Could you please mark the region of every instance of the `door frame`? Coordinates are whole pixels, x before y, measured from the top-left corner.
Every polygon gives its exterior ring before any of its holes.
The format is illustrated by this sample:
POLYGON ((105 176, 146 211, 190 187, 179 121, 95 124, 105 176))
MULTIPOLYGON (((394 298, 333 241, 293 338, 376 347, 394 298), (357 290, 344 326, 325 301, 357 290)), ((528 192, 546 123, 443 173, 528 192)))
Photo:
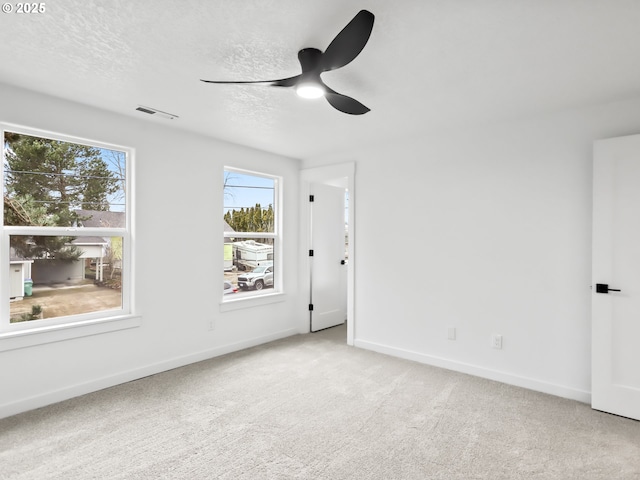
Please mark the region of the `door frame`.
POLYGON ((349 193, 349 219, 348 223, 349 233, 347 273, 347 344, 353 347, 355 335, 355 315, 354 286, 356 257, 355 248, 355 162, 338 164, 304 169, 300 170, 301 217, 299 236, 301 248, 300 255, 300 269, 299 273, 302 303, 301 307, 306 312, 304 324, 300 327, 301 333, 310 333, 310 324, 308 314, 308 300, 311 286, 310 275, 309 251, 311 239, 312 218, 309 197, 311 193, 311 184, 315 183, 345 186, 349 193))

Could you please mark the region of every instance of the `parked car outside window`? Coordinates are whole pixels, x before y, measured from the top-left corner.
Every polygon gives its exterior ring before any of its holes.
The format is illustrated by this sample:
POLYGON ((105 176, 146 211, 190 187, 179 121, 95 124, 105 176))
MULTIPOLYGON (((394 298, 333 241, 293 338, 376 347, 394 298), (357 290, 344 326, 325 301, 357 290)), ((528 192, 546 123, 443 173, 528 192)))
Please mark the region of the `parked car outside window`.
POLYGON ((252 289, 261 290, 265 287, 273 287, 274 283, 273 274, 273 265, 268 266, 259 266, 255 268, 250 272, 238 276, 238 285, 241 289, 246 290, 252 289))
POLYGON ((236 293, 238 292, 238 287, 237 287, 230 282, 228 281, 224 281, 223 284, 223 293, 224 295, 236 293))

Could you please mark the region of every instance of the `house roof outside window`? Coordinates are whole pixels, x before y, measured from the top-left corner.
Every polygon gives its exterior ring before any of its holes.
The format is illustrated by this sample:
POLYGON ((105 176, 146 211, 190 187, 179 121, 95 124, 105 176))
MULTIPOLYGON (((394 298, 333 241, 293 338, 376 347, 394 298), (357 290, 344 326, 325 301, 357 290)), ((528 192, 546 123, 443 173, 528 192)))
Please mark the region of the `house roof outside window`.
POLYGON ((77 222, 77 227, 90 227, 113 228, 125 228, 126 216, 125 212, 100 211, 79 209, 75 211, 79 218, 77 222))

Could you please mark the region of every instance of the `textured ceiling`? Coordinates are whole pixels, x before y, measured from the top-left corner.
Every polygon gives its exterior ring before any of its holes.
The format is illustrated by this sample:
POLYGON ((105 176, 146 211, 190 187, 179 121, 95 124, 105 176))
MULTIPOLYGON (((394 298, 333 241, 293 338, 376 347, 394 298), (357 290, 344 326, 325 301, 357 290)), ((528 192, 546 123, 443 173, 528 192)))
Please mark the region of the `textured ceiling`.
POLYGON ((0 82, 10 84, 296 158, 308 158, 356 149, 362 144, 382 142, 440 129, 511 119, 561 109, 640 96, 640 1, 596 0, 371 0, 364 2, 345 0, 137 0, 120 1, 52 0, 43 14, 0 14, 0 82), (331 108, 325 100, 302 100, 289 88, 203 84, 199 79, 236 80, 266 80, 299 74, 297 51, 310 46, 324 50, 336 34, 363 8, 377 15, 372 35, 361 55, 344 68, 322 75, 326 83, 337 91, 356 98, 372 110, 364 116, 348 116, 331 108), (180 118, 169 122, 134 111, 138 104, 177 114, 180 118))

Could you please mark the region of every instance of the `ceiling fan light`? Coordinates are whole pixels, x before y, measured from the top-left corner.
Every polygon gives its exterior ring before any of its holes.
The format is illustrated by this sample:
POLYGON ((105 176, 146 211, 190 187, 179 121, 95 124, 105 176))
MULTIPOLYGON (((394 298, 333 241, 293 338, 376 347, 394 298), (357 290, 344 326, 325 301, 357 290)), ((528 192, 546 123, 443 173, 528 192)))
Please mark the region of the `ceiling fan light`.
POLYGON ((315 99, 324 96, 325 92, 323 87, 315 83, 303 83, 296 86, 296 91, 297 95, 303 98, 311 99, 315 99))

